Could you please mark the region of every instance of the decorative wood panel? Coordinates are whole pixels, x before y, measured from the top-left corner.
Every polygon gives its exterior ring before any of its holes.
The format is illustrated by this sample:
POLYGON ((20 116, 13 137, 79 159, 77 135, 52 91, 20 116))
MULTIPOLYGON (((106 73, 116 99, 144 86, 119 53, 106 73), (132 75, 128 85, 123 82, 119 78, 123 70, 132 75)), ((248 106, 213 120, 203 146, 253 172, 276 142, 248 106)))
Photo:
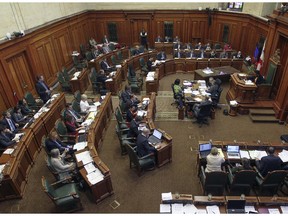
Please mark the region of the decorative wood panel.
POLYGON ((57 63, 58 61, 57 67, 58 65, 58 70, 61 69, 62 66, 66 66, 66 67, 70 64, 71 60, 71 54, 73 50, 72 51, 71 43, 69 35, 69 33, 66 28, 65 30, 57 32, 54 36, 54 42, 56 51, 55 53, 57 57, 57 63))

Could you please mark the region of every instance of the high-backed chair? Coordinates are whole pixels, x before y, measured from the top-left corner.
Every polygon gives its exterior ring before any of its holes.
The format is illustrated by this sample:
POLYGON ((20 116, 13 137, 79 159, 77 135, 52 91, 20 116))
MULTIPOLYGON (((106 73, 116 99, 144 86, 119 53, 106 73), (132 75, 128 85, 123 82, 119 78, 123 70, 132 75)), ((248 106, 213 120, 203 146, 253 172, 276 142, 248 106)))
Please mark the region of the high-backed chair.
POLYGON ((108 92, 107 91, 104 87, 102 82, 97 81, 97 77, 98 75, 96 70, 94 66, 92 69, 91 67, 91 71, 90 75, 89 75, 92 86, 93 93, 96 94, 94 93, 99 93, 100 95, 104 95, 108 92))
POLYGON ((243 194, 247 196, 250 194, 250 191, 252 187, 255 182, 257 173, 253 170, 242 170, 237 172, 233 175, 231 168, 228 165, 228 175, 229 191, 229 195, 236 196, 243 194))
POLYGON ((223 171, 218 171, 205 173, 204 167, 202 166, 201 165, 200 180, 201 184, 204 195, 206 195, 210 194, 214 196, 222 196, 224 192, 227 181, 227 173, 223 171))
POLYGON ((74 212, 83 209, 80 198, 77 192, 76 185, 75 183, 71 183, 65 184, 61 183, 66 180, 56 182, 52 184, 49 183, 43 175, 42 177, 42 186, 44 191, 53 202, 56 206, 59 212, 74 212))
POLYGON ((66 81, 69 81, 70 80, 72 76, 70 76, 66 67, 63 67, 61 71, 66 81))
POLYGON ((111 51, 115 50, 115 45, 113 43, 109 43, 109 45, 108 45, 111 50, 111 51))
POLYGON ((57 75, 58 82, 60 83, 62 90, 63 91, 71 91, 71 86, 69 82, 69 80, 66 80, 62 72, 58 72, 57 75))
POLYGON ((127 151, 125 145, 129 144, 130 146, 135 147, 136 145, 136 141, 135 139, 131 137, 127 137, 127 132, 128 134, 129 129, 120 129, 118 125, 116 125, 115 130, 119 140, 121 152, 121 155, 123 155, 127 154, 127 151))
POLYGON ((148 71, 149 73, 147 66, 146 62, 145 62, 144 58, 140 58, 139 61, 141 69, 141 72, 146 75, 147 75, 148 71))
POLYGON ((115 67, 115 65, 119 65, 120 63, 120 61, 116 59, 115 55, 111 55, 111 57, 110 58, 112 63, 115 67))
POLYGON ((79 60, 78 56, 72 56, 73 62, 74 67, 78 70, 82 70, 82 69, 87 67, 87 62, 85 61, 79 61, 79 60))
POLYGON ((287 176, 287 171, 283 170, 276 170, 271 172, 269 172, 264 178, 257 170, 257 174, 256 181, 258 187, 258 191, 255 192, 259 194, 260 195, 262 195, 271 196, 276 194, 280 186, 283 182, 284 181, 286 176, 287 176))
POLYGON ((117 122, 118 125, 120 129, 126 129, 128 128, 127 123, 123 117, 119 107, 116 107, 115 111, 115 115, 117 122))
POLYGON ((180 100, 179 95, 178 97, 176 93, 175 95, 174 84, 173 82, 171 85, 171 88, 173 93, 173 97, 174 101, 170 104, 173 105, 177 105, 178 107, 179 103, 179 98, 180 100))
POLYGON ((119 50, 117 53, 117 58, 119 62, 123 62, 124 59, 123 58, 122 52, 119 50))
POLYGON ((214 45, 214 49, 220 51, 218 50, 222 50, 222 48, 220 44, 219 43, 215 43, 214 45))
POLYGON ((26 92, 24 96, 24 97, 26 100, 28 105, 31 109, 38 110, 43 106, 43 102, 39 97, 36 102, 36 100, 32 94, 31 92, 26 92))
POLYGON ((74 99, 75 100, 71 100, 73 101, 71 102, 73 110, 74 110, 82 116, 86 116, 87 114, 88 113, 81 112, 80 103, 78 102, 74 99))
POLYGON ((203 124, 209 125, 208 118, 211 117, 212 105, 212 103, 210 103, 208 104, 201 105, 199 106, 200 110, 199 113, 196 115, 195 116, 197 120, 193 123, 198 123, 201 128, 203 124))
POLYGON ((132 145, 126 144, 125 147, 128 153, 130 162, 129 161, 130 167, 130 169, 134 167, 138 170, 137 171, 138 176, 140 176, 143 170, 152 169, 154 168, 155 164, 155 160, 154 155, 150 154, 143 157, 138 157, 137 152, 137 147, 132 148, 134 147, 130 146, 132 145))
POLYGON ((62 142, 72 143, 76 143, 76 140, 77 136, 72 134, 69 134, 67 130, 66 126, 62 120, 60 119, 58 119, 55 124, 55 129, 58 135, 62 142))

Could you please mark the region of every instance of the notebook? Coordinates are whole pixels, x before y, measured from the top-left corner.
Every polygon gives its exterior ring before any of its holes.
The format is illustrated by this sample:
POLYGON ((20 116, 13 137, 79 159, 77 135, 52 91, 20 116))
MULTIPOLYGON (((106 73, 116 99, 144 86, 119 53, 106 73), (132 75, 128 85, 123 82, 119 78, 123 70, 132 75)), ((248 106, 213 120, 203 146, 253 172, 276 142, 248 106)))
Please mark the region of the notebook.
POLYGON ((153 145, 155 145, 161 142, 162 134, 159 130, 155 129, 154 128, 153 134, 148 138, 148 142, 153 145))
POLYGON ((239 146, 231 145, 227 145, 227 154, 228 158, 239 159, 240 159, 240 157, 239 146))
POLYGON ((212 144, 210 143, 202 143, 204 144, 199 144, 199 153, 201 157, 202 158, 206 158, 209 153, 210 153, 212 146, 212 144))
POLYGON ((230 214, 237 213, 245 213, 245 208, 246 200, 227 200, 227 211, 228 215, 230 212, 230 214))

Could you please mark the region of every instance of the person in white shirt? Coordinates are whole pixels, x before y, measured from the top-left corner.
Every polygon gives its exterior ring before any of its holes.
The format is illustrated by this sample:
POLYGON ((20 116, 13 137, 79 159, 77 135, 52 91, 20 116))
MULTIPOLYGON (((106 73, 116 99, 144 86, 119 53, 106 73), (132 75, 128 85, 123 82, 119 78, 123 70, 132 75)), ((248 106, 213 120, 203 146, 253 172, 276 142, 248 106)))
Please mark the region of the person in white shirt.
POLYGON ((217 148, 215 147, 214 146, 211 150, 210 154, 208 155, 206 159, 207 163, 205 171, 206 172, 222 171, 221 166, 225 161, 225 160, 219 153, 217 148))
POLYGON ((90 106, 87 99, 88 98, 86 94, 82 94, 81 96, 80 107, 81 112, 84 112, 85 113, 89 112, 90 106))

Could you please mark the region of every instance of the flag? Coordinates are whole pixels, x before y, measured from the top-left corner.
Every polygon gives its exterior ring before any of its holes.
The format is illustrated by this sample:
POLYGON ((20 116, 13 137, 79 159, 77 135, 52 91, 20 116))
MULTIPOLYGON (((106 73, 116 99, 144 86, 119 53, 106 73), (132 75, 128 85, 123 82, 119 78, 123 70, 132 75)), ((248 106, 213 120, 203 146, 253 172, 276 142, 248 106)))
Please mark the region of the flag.
POLYGON ((254 58, 257 62, 258 61, 259 53, 258 43, 257 42, 256 47, 254 53, 254 58))
POLYGON ((266 40, 265 40, 261 53, 259 60, 258 59, 256 70, 259 70, 260 72, 261 75, 261 69, 263 65, 264 61, 264 56, 265 48, 266 40))

